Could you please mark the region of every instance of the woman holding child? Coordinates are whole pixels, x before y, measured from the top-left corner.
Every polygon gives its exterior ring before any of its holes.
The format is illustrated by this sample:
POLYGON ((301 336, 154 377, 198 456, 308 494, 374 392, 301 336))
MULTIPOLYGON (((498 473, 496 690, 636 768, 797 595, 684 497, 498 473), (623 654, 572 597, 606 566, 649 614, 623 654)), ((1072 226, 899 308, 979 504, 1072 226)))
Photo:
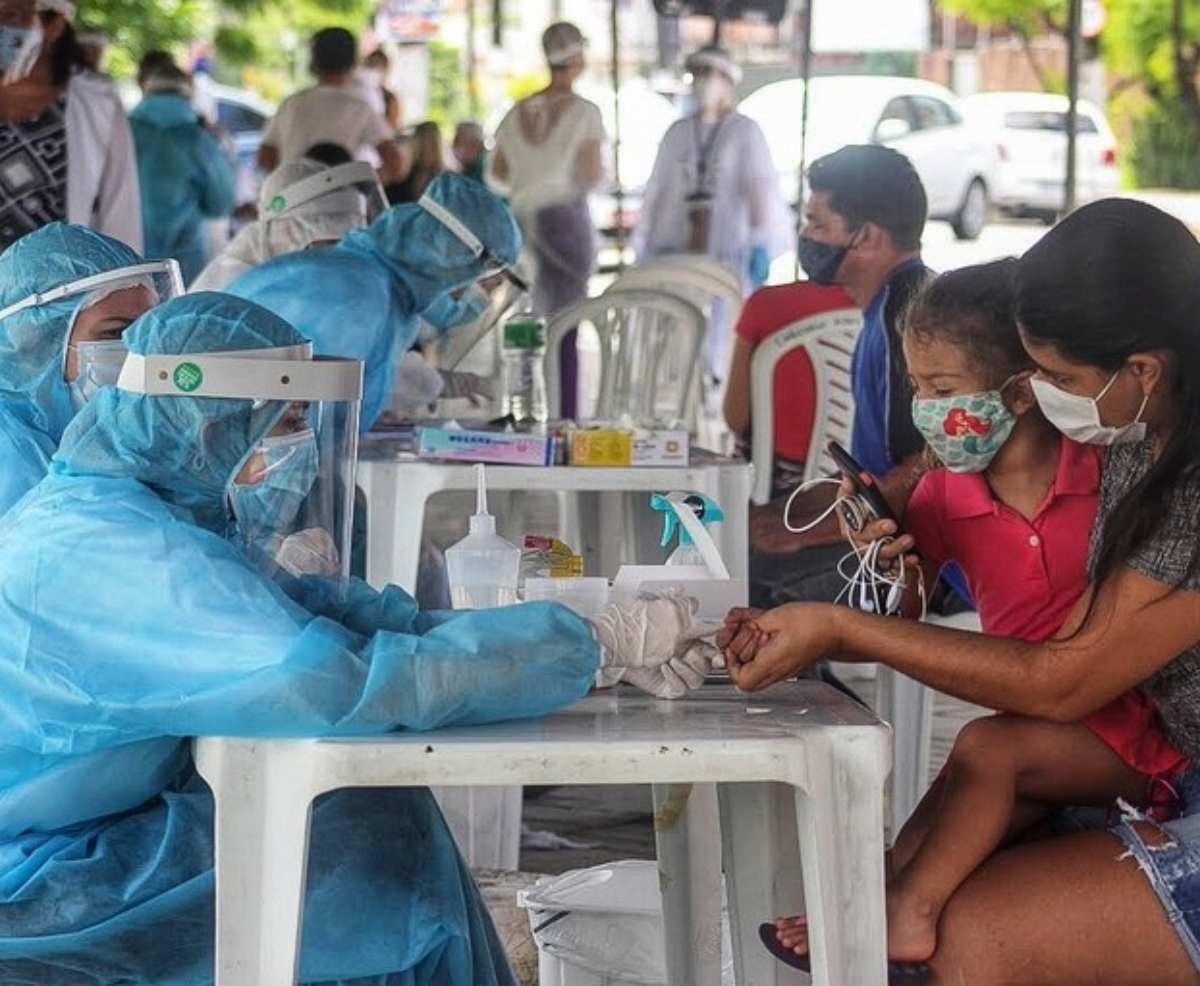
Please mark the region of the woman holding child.
MULTIPOLYGON (((1200 245, 1182 224, 1153 208, 1128 200, 1107 200, 1081 209, 1052 231, 1007 273, 1015 278, 1015 322, 1025 356, 1003 342, 998 319, 957 340, 934 316, 906 329, 904 343, 917 395, 915 410, 931 438, 943 420, 945 440, 930 441, 948 470, 916 495, 899 533, 890 521, 875 525, 869 536, 895 536, 886 554, 928 576, 936 563, 959 560, 975 590, 987 637, 816 604, 731 613, 720 639, 737 685, 751 692, 794 675, 824 657, 884 663, 939 690, 1000 711, 963 734, 945 770, 898 840, 889 865, 889 955, 896 962, 921 963, 935 984, 1194 984, 1200 975, 1200 461, 1200 245), (1062 548, 1046 555, 1047 588, 1031 589, 1019 558, 968 551, 1000 529, 952 544, 955 524, 994 522, 1007 514, 1037 530, 1027 544, 1060 537, 1062 548), (1119 797, 1130 805, 1112 828, 1031 841, 1027 832, 1057 805, 1114 805, 1119 797), (967 489, 986 509, 967 511, 955 490, 967 489), (1081 446, 1101 446, 1103 476, 1095 490, 1097 454, 1081 446), (1089 548, 1082 543, 1090 510, 1097 511, 1089 548)), ((802 918, 778 922, 776 944, 792 960, 808 953, 802 918)), ((927 297, 926 316, 939 314, 927 297)))

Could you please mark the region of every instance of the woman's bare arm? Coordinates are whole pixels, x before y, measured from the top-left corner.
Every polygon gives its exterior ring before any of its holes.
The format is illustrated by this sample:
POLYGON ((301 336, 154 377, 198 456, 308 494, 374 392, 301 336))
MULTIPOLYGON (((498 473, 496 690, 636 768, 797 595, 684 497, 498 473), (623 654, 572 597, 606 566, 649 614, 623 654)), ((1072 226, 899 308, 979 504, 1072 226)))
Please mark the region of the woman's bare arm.
POLYGON ((883 663, 934 688, 964 700, 1004 711, 1057 721, 1077 721, 1152 676, 1200 640, 1200 593, 1171 589, 1127 567, 1099 588, 1093 606, 1088 594, 1079 601, 1059 638, 1039 644, 946 629, 824 605, 791 605, 761 616, 755 623, 771 637, 764 645, 729 638, 732 677, 743 690, 753 691, 789 677, 829 653, 843 655, 841 659, 883 663))

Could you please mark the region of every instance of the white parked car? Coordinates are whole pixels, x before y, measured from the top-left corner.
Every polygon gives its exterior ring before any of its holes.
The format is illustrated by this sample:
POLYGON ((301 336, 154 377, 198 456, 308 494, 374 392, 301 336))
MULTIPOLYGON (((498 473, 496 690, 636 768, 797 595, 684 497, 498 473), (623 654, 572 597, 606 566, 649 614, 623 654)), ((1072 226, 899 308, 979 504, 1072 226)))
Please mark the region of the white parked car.
MULTIPOLYGON (((1015 215, 1033 216, 1052 223, 1060 212, 1064 201, 1065 178, 1067 97, 1059 95, 1030 92, 995 92, 975 95, 962 101, 967 117, 992 133, 998 149, 999 163, 991 199, 999 209, 1015 215)), ((1116 139, 1102 111, 1094 104, 1081 100, 1078 104, 1077 144, 1077 200, 1080 204, 1117 193, 1120 186, 1116 139)))
MULTIPOLYGON (((895 149, 910 158, 925 186, 931 218, 949 220, 959 239, 976 239, 982 231, 988 218, 998 152, 996 143, 987 134, 966 121, 955 96, 941 85, 913 78, 873 76, 830 76, 811 79, 807 157, 808 163, 847 144, 880 143, 895 149)), ((743 100, 738 110, 756 121, 763 129, 788 200, 796 200, 801 138, 800 124, 804 85, 801 79, 789 79, 765 85, 743 100)))

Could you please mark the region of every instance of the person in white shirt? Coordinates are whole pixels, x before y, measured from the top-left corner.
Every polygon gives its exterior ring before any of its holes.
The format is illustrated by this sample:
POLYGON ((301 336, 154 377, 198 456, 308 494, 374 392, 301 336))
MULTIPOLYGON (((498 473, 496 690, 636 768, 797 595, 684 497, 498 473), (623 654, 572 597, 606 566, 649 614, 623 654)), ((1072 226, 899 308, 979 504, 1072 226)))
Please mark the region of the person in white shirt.
MULTIPOLYGON (((595 265, 595 232, 586 198, 604 179, 603 149, 606 138, 599 107, 573 92, 573 85, 584 70, 586 41, 576 25, 560 21, 544 31, 542 44, 552 74, 549 87, 516 104, 505 117, 497 131, 486 181, 494 190, 509 197, 527 243, 537 262, 532 302, 536 310, 548 316, 586 297, 589 279, 595 265)), ((576 407, 576 372, 575 333, 570 333, 562 346, 562 416, 573 417, 576 407)))
POLYGON ((59 220, 82 225, 119 240, 140 253, 144 247, 137 168, 131 132, 113 82, 87 68, 72 25, 76 7, 67 0, 0 0, 0 251, 27 233, 59 220))
MULTIPOLYGON (((764 135, 756 122, 734 111, 735 89, 742 73, 728 51, 711 45, 690 55, 686 65, 692 77, 697 111, 675 122, 663 138, 645 191, 632 243, 639 261, 663 254, 688 253, 706 254, 724 262, 741 275, 747 294, 767 282, 771 260, 785 252, 791 240, 790 212, 779 188, 778 178, 764 135)), ((706 368, 710 376, 721 379, 729 364, 730 324, 718 311, 711 322, 706 348, 706 368)))
POLYGON ((344 147, 357 157, 372 150, 378 155, 380 180, 386 185, 404 179, 407 170, 402 152, 384 120, 363 97, 356 79, 357 41, 351 33, 341 28, 327 28, 316 33, 311 42, 312 70, 319 84, 294 94, 283 102, 265 131, 257 157, 257 164, 264 172, 272 172, 282 163, 302 158, 311 146, 321 143, 332 143, 344 147))

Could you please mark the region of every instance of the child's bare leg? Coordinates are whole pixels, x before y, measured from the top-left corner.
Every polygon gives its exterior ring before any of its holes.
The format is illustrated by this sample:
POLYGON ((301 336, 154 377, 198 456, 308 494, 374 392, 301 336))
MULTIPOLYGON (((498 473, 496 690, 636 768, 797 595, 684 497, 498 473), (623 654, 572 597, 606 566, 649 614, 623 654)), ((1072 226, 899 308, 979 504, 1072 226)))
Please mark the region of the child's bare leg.
POLYGON ((907 867, 894 878, 888 900, 889 954, 895 960, 918 962, 930 958, 936 947, 937 921, 951 895, 1004 841, 1016 820, 1027 826, 1042 806, 1054 804, 1106 804, 1119 795, 1135 801, 1144 794, 1145 778, 1129 767, 1101 740, 1081 724, 1061 724, 1001 715, 975 721, 962 730, 949 759, 941 810, 907 867))
MULTIPOLYGON (((940 811, 945 789, 945 774, 938 775, 900 832, 888 854, 887 872, 889 881, 905 869, 917 852, 935 823, 940 811)), ((1045 817, 1045 805, 1033 802, 1026 802, 1019 798, 1015 804, 1012 819, 1002 845, 1008 844, 1045 817)))
POLYGON ((945 776, 943 772, 937 776, 895 838, 889 854, 888 879, 904 870, 920 848, 940 811, 945 789, 945 776))

